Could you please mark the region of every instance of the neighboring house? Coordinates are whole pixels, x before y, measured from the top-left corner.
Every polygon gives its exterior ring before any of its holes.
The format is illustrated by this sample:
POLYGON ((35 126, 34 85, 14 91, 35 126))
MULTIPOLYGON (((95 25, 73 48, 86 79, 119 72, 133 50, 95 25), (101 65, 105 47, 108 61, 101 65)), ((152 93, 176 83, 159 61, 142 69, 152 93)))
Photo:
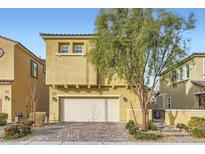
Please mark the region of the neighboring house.
POLYGON ((40 35, 46 43, 46 84, 49 85, 49 113, 50 121, 58 122, 59 121, 65 122, 70 121, 107 121, 111 122, 126 121, 132 118, 132 112, 130 102, 132 102, 135 110, 137 115, 138 121, 140 118, 141 112, 137 97, 127 85, 116 77, 113 77, 112 81, 110 82, 101 74, 95 70, 95 68, 89 61, 88 54, 95 44, 95 36, 91 34, 53 34, 41 33, 40 35))
POLYGON ((45 62, 41 59, 36 56, 20 43, 14 40, 1 36, 0 37, 0 112, 8 113, 9 117, 8 116, 8 121, 14 121, 15 115, 21 113, 25 114, 32 111, 48 111, 48 88, 45 84, 45 62), (33 98, 37 103, 31 103, 33 98), (34 91, 37 90, 37 92, 34 91))
POLYGON ((157 98, 157 109, 163 109, 161 110, 168 109, 205 109, 205 53, 193 53, 193 54, 189 56, 172 67, 171 68, 164 71, 161 76, 160 87, 160 94, 157 98), (169 77, 168 78, 167 80, 163 80, 164 75, 165 76, 169 77))

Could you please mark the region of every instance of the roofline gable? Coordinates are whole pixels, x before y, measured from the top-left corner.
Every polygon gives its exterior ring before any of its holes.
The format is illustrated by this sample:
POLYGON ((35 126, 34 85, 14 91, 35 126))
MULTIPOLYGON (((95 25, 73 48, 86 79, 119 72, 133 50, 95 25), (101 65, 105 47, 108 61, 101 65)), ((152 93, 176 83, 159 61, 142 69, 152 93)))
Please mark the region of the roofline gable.
POLYGON ((23 49, 27 51, 26 52, 32 56, 36 59, 43 65, 45 65, 45 62, 41 59, 38 57, 32 52, 22 44, 18 41, 11 39, 7 37, 3 36, 0 35, 0 39, 1 38, 10 42, 15 43, 15 45, 17 45, 23 49))

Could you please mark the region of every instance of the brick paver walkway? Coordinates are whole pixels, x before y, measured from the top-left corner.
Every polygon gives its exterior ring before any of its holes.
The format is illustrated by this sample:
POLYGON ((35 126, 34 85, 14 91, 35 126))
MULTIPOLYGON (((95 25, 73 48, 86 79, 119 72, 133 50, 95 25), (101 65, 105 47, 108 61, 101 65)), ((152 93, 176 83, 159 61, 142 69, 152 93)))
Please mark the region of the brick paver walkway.
POLYGON ((125 131, 122 127, 120 123, 96 122, 70 122, 66 123, 61 123, 53 125, 37 130, 34 132, 34 136, 29 140, 32 141, 44 141, 44 142, 48 141, 52 141, 73 142, 125 142, 129 141, 128 137, 125 131))

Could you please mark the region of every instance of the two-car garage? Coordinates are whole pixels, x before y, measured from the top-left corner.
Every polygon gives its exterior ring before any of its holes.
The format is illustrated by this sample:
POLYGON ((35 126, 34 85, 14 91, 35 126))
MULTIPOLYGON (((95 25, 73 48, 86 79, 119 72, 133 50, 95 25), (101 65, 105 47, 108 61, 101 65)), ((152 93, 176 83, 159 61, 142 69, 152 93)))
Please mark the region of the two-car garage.
POLYGON ((63 97, 62 99, 61 97, 59 104, 60 112, 59 114, 61 123, 62 122, 71 122, 69 121, 78 122, 119 122, 119 98, 101 97, 103 98, 97 97, 84 97, 80 98, 74 97, 63 97))

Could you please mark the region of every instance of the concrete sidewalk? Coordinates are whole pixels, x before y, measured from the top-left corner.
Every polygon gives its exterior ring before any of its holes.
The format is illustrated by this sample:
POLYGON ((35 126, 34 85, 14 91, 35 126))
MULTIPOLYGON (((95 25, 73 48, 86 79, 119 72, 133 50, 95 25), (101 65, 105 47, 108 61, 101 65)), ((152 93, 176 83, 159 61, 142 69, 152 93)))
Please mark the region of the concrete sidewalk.
POLYGON ((11 141, 9 142, 0 142, 0 146, 3 145, 204 145, 204 143, 166 143, 160 142, 162 143, 158 142, 63 142, 59 141, 55 142, 51 141, 52 142, 46 141, 48 142, 40 141, 22 141, 14 142, 16 141, 11 141))

